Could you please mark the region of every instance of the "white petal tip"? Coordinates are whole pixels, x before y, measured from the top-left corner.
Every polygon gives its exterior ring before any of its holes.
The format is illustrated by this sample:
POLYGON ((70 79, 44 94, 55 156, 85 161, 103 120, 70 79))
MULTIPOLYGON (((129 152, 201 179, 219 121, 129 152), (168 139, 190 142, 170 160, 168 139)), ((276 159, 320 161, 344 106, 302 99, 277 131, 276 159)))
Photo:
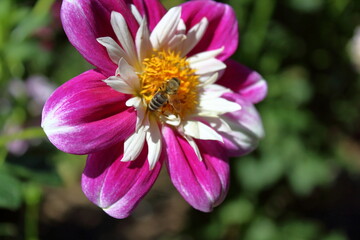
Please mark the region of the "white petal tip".
POLYGON ((149 169, 150 171, 153 170, 156 164, 151 164, 149 161, 149 169))
POLYGON ((133 159, 126 157, 125 159, 124 157, 119 161, 124 162, 128 162, 133 161, 133 159))

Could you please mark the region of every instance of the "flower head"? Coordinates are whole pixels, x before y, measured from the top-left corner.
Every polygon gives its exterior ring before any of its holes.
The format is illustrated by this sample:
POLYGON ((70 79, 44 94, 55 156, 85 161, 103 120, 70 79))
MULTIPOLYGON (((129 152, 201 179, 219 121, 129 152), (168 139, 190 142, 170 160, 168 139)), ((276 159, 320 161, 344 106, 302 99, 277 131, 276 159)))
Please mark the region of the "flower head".
POLYGON ((355 29, 354 34, 354 35, 351 40, 349 46, 349 51, 351 59, 356 70, 360 73, 360 26, 359 26, 355 29))
POLYGON ((209 0, 198 0, 187 2, 166 12, 162 5, 156 0, 113 1, 109 0, 86 1, 82 0, 64 0, 61 15, 65 31, 70 41, 85 58, 96 67, 72 79, 57 89, 44 106, 42 125, 51 142, 62 151, 75 154, 89 154, 82 180, 83 191, 87 197, 110 215, 119 218, 127 217, 141 199, 149 190, 159 174, 161 167, 165 163, 173 183, 183 197, 196 209, 207 212, 224 200, 229 184, 229 157, 242 155, 254 149, 263 132, 260 118, 253 105, 265 97, 267 89, 266 83, 257 73, 234 61, 228 59, 237 48, 238 40, 237 22, 233 11, 228 5, 209 0))

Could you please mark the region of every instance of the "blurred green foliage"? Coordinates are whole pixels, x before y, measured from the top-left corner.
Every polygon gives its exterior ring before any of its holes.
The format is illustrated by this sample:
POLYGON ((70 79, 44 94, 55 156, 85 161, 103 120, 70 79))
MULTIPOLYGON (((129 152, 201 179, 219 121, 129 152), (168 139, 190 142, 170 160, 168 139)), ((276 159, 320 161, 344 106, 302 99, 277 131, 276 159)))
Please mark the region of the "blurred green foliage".
MULTIPOLYGON (((268 81, 269 93, 265 101, 257 105, 262 117, 266 135, 255 152, 247 156, 232 160, 232 184, 227 198, 211 215, 192 211, 186 227, 173 239, 313 240, 340 240, 360 238, 360 233, 351 231, 345 223, 329 224, 336 216, 336 204, 347 204, 347 199, 331 204, 325 204, 333 198, 337 201, 340 194, 337 185, 343 178, 360 185, 360 111, 360 76, 354 69, 348 55, 350 41, 357 25, 360 25, 360 2, 347 0, 224 0, 235 9, 239 23, 241 39, 239 49, 233 58, 258 71, 268 81), (331 199, 321 199, 326 195, 331 199)), ((60 2, 53 0, 0 0, 0 7, 0 208, 21 215, 23 226, 6 218, 6 213, 0 217, 0 239, 38 239, 39 215, 44 186, 78 183, 83 164, 82 157, 67 155, 56 150, 46 139, 40 127, 40 111, 34 111, 32 95, 27 94, 26 86, 33 76, 47 77, 48 84, 59 85, 91 67, 69 43, 61 28, 59 17, 60 2)), ((168 8, 183 1, 163 1, 168 8)), ((360 204, 354 211, 354 216, 360 216, 360 204)), ((360 188, 353 195, 360 195, 360 188)), ((354 224, 360 224, 360 218, 354 224)))
MULTIPOLYGON (((313 216, 300 202, 309 198, 318 191, 333 191, 332 196, 337 196, 338 189, 331 190, 331 186, 344 174, 354 181, 359 180, 359 135, 360 131, 358 123, 360 119, 359 104, 360 79, 348 57, 350 40, 356 27, 360 22, 360 2, 352 1, 323 0, 312 1, 294 0, 280 1, 272 0, 246 1, 230 0, 225 2, 233 6, 237 14, 241 33, 241 44, 234 58, 258 71, 268 81, 269 91, 267 99, 258 105, 263 121, 266 135, 256 152, 238 159, 232 159, 232 185, 230 189, 230 195, 220 207, 215 210, 206 223, 197 221, 204 218, 199 213, 191 224, 190 232, 196 229, 195 239, 291 240, 304 239, 358 239, 360 235, 345 229, 328 229, 328 222, 335 221, 337 212, 330 207, 321 208, 313 216), (309 219, 317 215, 335 215, 323 222, 309 219)), ((359 208, 348 211, 350 220, 352 210, 357 217, 359 208)), ((320 207, 324 198, 312 204, 320 207)))
MULTIPOLYGON (((1 213, 0 222, 0 239, 38 239, 38 234, 40 207, 44 186, 58 186, 64 181, 60 176, 63 163, 58 164, 58 159, 69 158, 63 153, 57 152, 45 139, 45 135, 40 126, 41 110, 43 104, 29 91, 30 78, 45 78, 49 85, 59 85, 74 76, 89 68, 89 64, 85 62, 82 58, 68 43, 62 31, 59 16, 60 1, 51 0, 27 1, 20 0, 0 0, 0 7, 0 127, 0 208, 22 213, 24 217, 14 222, 7 222, 6 214, 1 213), (24 224, 17 225, 19 221, 24 224)), ((77 169, 82 168, 82 162, 77 169)), ((81 174, 78 170, 77 175, 81 174)))

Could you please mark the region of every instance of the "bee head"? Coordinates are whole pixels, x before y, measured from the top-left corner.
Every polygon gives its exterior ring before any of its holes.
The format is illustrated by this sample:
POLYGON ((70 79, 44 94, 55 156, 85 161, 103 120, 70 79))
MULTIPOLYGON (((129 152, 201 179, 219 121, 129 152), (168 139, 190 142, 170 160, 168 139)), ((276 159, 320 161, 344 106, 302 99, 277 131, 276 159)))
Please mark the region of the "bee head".
POLYGON ((166 92, 169 94, 175 94, 177 91, 180 85, 180 81, 179 79, 174 77, 175 78, 172 78, 167 81, 166 88, 166 92))

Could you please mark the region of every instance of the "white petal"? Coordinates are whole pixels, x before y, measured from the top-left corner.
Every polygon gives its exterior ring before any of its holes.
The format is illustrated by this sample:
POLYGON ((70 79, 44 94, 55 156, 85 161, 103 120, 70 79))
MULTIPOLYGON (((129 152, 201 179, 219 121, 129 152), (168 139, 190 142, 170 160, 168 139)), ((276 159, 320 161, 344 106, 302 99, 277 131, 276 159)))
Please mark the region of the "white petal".
POLYGON ((235 125, 230 126, 226 121, 221 118, 204 118, 203 116, 202 120, 203 119, 209 123, 211 127, 215 129, 229 140, 238 146, 242 149, 247 149, 250 151, 254 149, 255 149, 258 144, 260 138, 257 135, 250 131, 246 128, 236 124, 236 128, 235 125), (234 130, 231 129, 233 128, 234 130))
POLYGON ((211 84, 203 87, 203 94, 199 98, 206 99, 210 98, 208 99, 218 98, 222 96, 223 94, 227 93, 232 92, 231 90, 220 85, 216 84, 211 84))
POLYGON ((126 60, 122 58, 119 62, 117 72, 120 76, 120 77, 126 81, 127 81, 128 85, 132 87, 134 90, 134 92, 137 92, 139 90, 140 86, 140 81, 137 75, 134 71, 134 69, 130 66, 126 60))
POLYGON ((125 141, 124 146, 124 154, 122 159, 120 160, 123 162, 131 161, 136 159, 138 157, 142 150, 144 145, 146 132, 145 127, 144 125, 139 128, 139 130, 132 135, 125 141))
POLYGON ((263 137, 263 129, 261 123, 260 124, 256 124, 250 123, 253 125, 251 126, 247 125, 243 125, 240 123, 235 123, 228 119, 226 122, 229 123, 230 126, 232 130, 228 131, 221 131, 221 134, 227 139, 237 146, 238 149, 243 151, 243 153, 246 153, 251 151, 255 149, 258 144, 259 140, 259 139, 263 137))
POLYGON ((184 40, 186 40, 186 36, 182 34, 178 34, 173 37, 173 38, 169 40, 168 45, 169 48, 175 51, 179 48, 176 47, 181 46, 181 45, 184 40))
POLYGON ((185 135, 182 136, 187 140, 187 141, 189 144, 193 149, 199 160, 202 161, 203 159, 200 151, 196 143, 192 137, 185 135))
POLYGON ((256 148, 258 144, 260 138, 251 132, 245 129, 242 130, 244 131, 231 131, 225 132, 225 137, 234 143, 242 149, 248 149, 248 151, 250 151, 256 148))
POLYGON ((259 114, 254 106, 248 107, 250 106, 246 107, 246 113, 244 113, 241 119, 231 118, 230 119, 227 115, 222 116, 234 131, 238 131, 242 132, 246 131, 258 138, 263 138, 264 136, 264 131, 259 114))
POLYGON ((128 60, 131 65, 135 65, 138 61, 136 56, 134 42, 127 26, 127 24, 124 18, 120 13, 112 11, 111 16, 111 24, 116 35, 122 47, 127 54, 129 58, 128 60))
POLYGON ((126 106, 130 107, 133 106, 137 106, 141 100, 142 99, 138 97, 134 97, 129 99, 126 101, 126 106))
POLYGON ((201 117, 205 122, 209 123, 211 127, 217 131, 226 132, 232 131, 232 130, 228 123, 223 119, 219 117, 201 117))
POLYGON ((214 58, 221 53, 224 49, 224 47, 222 47, 220 48, 203 52, 196 54, 188 58, 188 61, 191 63, 195 63, 203 61, 214 58))
POLYGON ((183 44, 181 51, 182 55, 183 56, 184 56, 188 53, 196 46, 203 36, 208 26, 208 21, 205 17, 203 18, 202 18, 200 22, 192 27, 187 34, 187 37, 183 44))
POLYGON ((149 53, 151 52, 152 48, 152 46, 149 37, 149 32, 146 20, 146 18, 144 18, 141 22, 140 26, 137 32, 135 41, 136 45, 138 59, 142 61, 142 60, 146 58, 149 53))
POLYGON ((119 77, 113 76, 112 76, 105 80, 103 80, 103 81, 112 88, 117 91, 122 93, 129 94, 134 94, 135 92, 133 88, 133 87, 128 85, 127 81, 126 81, 119 77))
POLYGON ((119 60, 122 58, 126 58, 127 56, 127 55, 119 45, 110 37, 103 37, 95 39, 99 42, 99 43, 105 47, 108 53, 111 60, 116 64, 118 64, 119 60))
POLYGON ((155 27, 152 32, 150 36, 150 40, 154 49, 158 49, 160 48, 170 40, 175 34, 180 23, 181 7, 173 7, 167 12, 155 27))
POLYGON ((191 63, 190 61, 190 66, 191 68, 196 70, 196 74, 202 75, 200 74, 206 74, 219 71, 225 69, 226 67, 226 65, 221 61, 217 59, 213 58, 202 61, 195 62, 191 63))
MULTIPOLYGON (((143 100, 139 97, 135 97, 128 99, 126 102, 126 106, 130 107, 131 106, 135 108, 137 112, 137 118, 135 130, 136 131, 139 129, 143 122, 145 116, 146 110, 146 108, 142 101, 143 100)), ((145 130, 147 130, 146 127, 145 130)))
POLYGON ((232 112, 237 111, 241 109, 241 106, 238 104, 227 100, 222 98, 211 98, 201 99, 200 97, 200 101, 197 111, 198 109, 198 115, 202 116, 206 116, 213 117, 221 115, 228 112, 232 112))
POLYGON ((217 72, 213 74, 209 76, 208 76, 205 78, 200 78, 198 79, 202 82, 198 85, 201 86, 205 86, 210 85, 210 86, 216 82, 218 78, 219 74, 217 72))
POLYGON ((179 126, 181 122, 181 118, 180 117, 173 114, 169 114, 171 115, 165 116, 161 115, 161 120, 162 120, 168 124, 174 126, 179 126))
POLYGON ((161 154, 162 146, 161 136, 159 128, 157 123, 156 120, 151 117, 150 118, 150 127, 146 135, 146 139, 148 146, 148 160, 150 168, 151 169, 153 169, 161 154))
POLYGON ((186 122, 183 129, 184 129, 184 133, 189 136, 193 137, 197 139, 208 140, 215 140, 223 142, 221 135, 220 135, 214 130, 210 127, 203 123, 199 121, 191 121, 191 120, 186 122))
POLYGON ((136 6, 134 4, 130 4, 130 9, 132 13, 139 25, 141 24, 143 18, 142 17, 136 6))
POLYGON ((175 33, 180 34, 185 34, 186 32, 186 26, 183 20, 181 18, 180 21, 177 27, 177 32, 175 33))

